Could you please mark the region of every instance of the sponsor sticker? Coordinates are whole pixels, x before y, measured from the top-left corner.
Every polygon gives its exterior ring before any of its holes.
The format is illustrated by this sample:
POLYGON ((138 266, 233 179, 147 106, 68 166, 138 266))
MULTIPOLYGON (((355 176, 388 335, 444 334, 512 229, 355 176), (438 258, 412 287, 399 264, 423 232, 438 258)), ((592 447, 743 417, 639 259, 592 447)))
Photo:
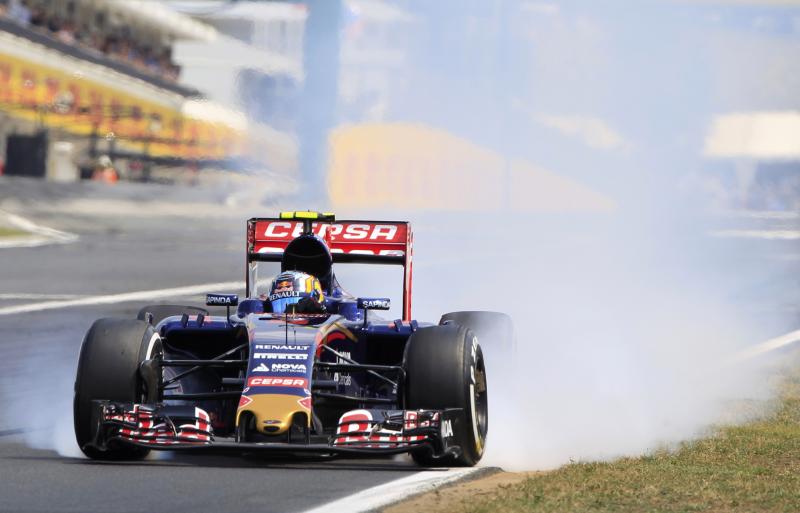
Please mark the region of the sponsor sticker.
POLYGON ((270 301, 274 301, 278 299, 297 297, 300 297, 301 293, 297 291, 285 291, 283 292, 279 292, 269 295, 268 300, 270 301))
POLYGON ((277 351, 307 351, 310 346, 308 345, 290 345, 268 344, 255 344, 255 350, 277 351))
MULTIPOLYGON (((350 386, 352 382, 352 377, 350 373, 341 373, 335 372, 333 378, 339 385, 350 386)), ((351 357, 351 353, 346 351, 340 351, 341 357, 337 356, 335 363, 346 364, 350 362, 348 361, 351 357)))
POLYGON ((306 360, 306 355, 302 354, 273 353, 268 353, 254 352, 254 359, 286 360, 306 360))
POLYGON ((362 309, 381 310, 389 310, 391 307, 391 303, 390 299, 386 298, 358 298, 357 303, 357 307, 362 309))
POLYGON ((234 294, 206 294, 206 305, 211 306, 219 305, 224 306, 236 306, 238 303, 238 295, 234 294))
POLYGON ((283 363, 274 363, 270 366, 273 372, 306 372, 307 368, 305 364, 283 363))
MULTIPOLYGON (((328 235, 334 239, 342 239, 346 241, 358 241, 356 240, 387 242, 404 242, 405 230, 400 230, 398 225, 392 224, 372 224, 350 223, 342 224, 312 223, 312 230, 314 234, 324 238, 328 235)), ((280 239, 292 240, 302 234, 303 226, 302 222, 273 221, 266 224, 259 224, 259 228, 264 230, 258 236, 269 240, 280 239)))
POLYGON ((454 432, 453 434, 452 420, 444 420, 441 424, 441 434, 442 438, 449 438, 453 437, 454 432))
POLYGON ((308 380, 305 378, 272 377, 271 377, 252 377, 248 379, 247 386, 272 386, 279 387, 302 388, 306 388, 308 384, 308 380))
POLYGON ((305 364, 295 363, 271 363, 273 364, 260 363, 257 367, 253 368, 252 372, 283 372, 304 373, 308 370, 305 364))
POLYGON ((241 408, 248 405, 249 404, 254 400, 248 396, 242 395, 240 398, 239 404, 239 408, 241 408))

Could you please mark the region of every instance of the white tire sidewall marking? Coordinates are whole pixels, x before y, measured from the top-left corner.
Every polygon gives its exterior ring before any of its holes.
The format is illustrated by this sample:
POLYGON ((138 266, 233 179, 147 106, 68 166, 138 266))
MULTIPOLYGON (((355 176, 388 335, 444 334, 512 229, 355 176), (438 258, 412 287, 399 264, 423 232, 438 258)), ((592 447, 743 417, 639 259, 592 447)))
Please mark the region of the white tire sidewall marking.
POLYGON ((145 359, 152 359, 152 352, 156 342, 161 340, 160 337, 159 333, 155 332, 152 336, 148 344, 148 346, 145 355, 145 359))
POLYGON ((470 356, 471 360, 470 367, 470 383, 469 387, 470 405, 471 421, 474 439, 476 453, 480 456, 483 450, 483 445, 479 434, 476 411, 475 394, 475 374, 477 362, 477 350, 478 344, 477 337, 473 334, 472 342, 470 350, 470 356))

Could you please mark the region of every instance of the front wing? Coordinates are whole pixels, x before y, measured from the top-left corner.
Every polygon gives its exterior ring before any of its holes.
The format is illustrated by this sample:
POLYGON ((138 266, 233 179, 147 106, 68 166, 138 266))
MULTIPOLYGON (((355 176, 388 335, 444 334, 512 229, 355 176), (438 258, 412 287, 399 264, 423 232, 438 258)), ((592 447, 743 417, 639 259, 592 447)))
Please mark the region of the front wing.
POLYGON ((387 455, 414 452, 425 452, 434 458, 459 457, 462 448, 455 444, 452 427, 464 413, 462 409, 430 410, 390 410, 364 409, 348 411, 340 418, 335 434, 328 437, 326 443, 311 443, 308 436, 304 442, 241 442, 231 439, 215 438, 208 413, 194 406, 150 405, 95 400, 92 411, 93 439, 88 445, 102 451, 121 444, 139 446, 157 450, 222 452, 229 453, 259 451, 275 453, 310 453, 324 455, 387 455))

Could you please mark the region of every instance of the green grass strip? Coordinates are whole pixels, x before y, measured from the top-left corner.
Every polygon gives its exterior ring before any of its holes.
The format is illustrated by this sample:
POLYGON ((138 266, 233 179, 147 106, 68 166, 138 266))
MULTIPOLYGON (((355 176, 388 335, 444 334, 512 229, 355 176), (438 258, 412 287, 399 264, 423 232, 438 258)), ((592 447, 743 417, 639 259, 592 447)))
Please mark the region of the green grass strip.
POLYGON ((24 231, 20 230, 14 228, 0 227, 0 237, 18 237, 30 235, 29 233, 24 231))
POLYGON ((467 497, 452 510, 467 513, 502 512, 739 512, 800 512, 800 373, 794 373, 786 377, 778 410, 768 418, 739 426, 722 427, 710 438, 684 443, 674 451, 661 451, 643 457, 623 459, 606 463, 573 463, 554 471, 534 475, 517 485, 502 487, 490 497, 467 497))

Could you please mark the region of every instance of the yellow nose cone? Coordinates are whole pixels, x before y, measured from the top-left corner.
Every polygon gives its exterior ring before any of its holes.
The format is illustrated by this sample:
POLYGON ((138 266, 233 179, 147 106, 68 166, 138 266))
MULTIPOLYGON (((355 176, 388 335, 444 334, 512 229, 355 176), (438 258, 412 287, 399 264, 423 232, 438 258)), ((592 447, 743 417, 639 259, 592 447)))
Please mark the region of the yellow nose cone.
POLYGON ((290 428, 293 417, 296 413, 305 413, 309 428, 311 424, 310 410, 301 402, 304 398, 296 395, 278 394, 260 394, 248 396, 251 400, 248 404, 238 407, 236 422, 238 428, 242 412, 249 412, 253 414, 257 431, 264 434, 280 434, 285 432, 290 428))

